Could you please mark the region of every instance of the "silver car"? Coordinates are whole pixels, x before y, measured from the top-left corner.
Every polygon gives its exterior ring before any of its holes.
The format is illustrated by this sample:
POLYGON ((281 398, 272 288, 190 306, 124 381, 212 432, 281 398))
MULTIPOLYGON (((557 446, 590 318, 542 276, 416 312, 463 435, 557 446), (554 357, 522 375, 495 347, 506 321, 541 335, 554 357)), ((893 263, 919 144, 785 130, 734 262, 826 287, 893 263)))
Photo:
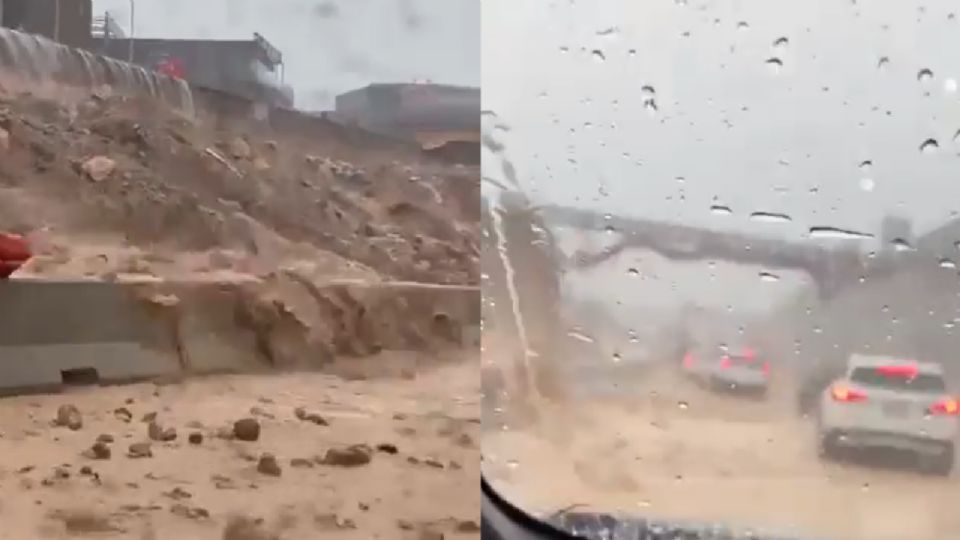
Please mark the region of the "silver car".
POLYGON ((947 391, 941 367, 937 364, 898 360, 893 358, 853 354, 849 359, 846 374, 827 388, 821 395, 818 418, 818 432, 821 456, 840 457, 850 450, 877 448, 907 451, 919 457, 921 465, 930 472, 945 475, 950 473, 954 460, 955 443, 958 432, 958 402, 947 391))
POLYGON ((684 355, 683 368, 685 373, 713 390, 747 394, 760 397, 766 396, 770 380, 770 364, 753 350, 745 348, 737 352, 733 352, 719 348, 712 353, 702 354, 692 351, 684 355))

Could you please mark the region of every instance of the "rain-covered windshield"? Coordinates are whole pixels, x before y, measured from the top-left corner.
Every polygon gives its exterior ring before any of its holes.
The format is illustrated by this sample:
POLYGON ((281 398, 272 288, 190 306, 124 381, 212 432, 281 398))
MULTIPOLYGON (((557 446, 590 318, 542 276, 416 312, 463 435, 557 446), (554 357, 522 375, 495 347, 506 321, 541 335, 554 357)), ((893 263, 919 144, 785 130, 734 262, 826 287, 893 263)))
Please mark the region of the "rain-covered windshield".
POLYGON ((871 391, 831 396, 829 384, 846 373, 853 353, 912 358, 943 365, 947 388, 956 388, 960 281, 955 261, 960 255, 960 157, 960 22, 951 3, 814 0, 802 2, 675 0, 594 2, 489 0, 483 9, 484 193, 484 471, 496 488, 535 515, 572 507, 670 519, 712 521, 813 537, 861 539, 926 539, 960 537, 960 483, 952 471, 957 428, 954 402, 907 421, 897 408, 855 408, 871 391), (769 376, 735 383, 760 392, 736 393, 715 381, 718 372, 684 363, 686 353, 719 341, 749 344, 769 366, 769 376))

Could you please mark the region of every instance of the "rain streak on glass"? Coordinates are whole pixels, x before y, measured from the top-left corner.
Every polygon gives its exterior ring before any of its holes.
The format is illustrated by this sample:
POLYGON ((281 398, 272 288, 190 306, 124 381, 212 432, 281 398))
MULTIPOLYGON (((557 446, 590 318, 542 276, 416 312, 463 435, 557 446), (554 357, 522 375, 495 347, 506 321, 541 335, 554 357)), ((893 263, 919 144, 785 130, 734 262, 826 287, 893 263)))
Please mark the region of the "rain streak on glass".
POLYGON ((792 222, 792 218, 788 214, 760 211, 751 213, 750 218, 751 221, 765 223, 787 223, 792 222))
POLYGON ((939 149, 939 144, 937 140, 933 138, 928 138, 920 145, 919 149, 921 153, 928 154, 932 154, 936 153, 939 149))

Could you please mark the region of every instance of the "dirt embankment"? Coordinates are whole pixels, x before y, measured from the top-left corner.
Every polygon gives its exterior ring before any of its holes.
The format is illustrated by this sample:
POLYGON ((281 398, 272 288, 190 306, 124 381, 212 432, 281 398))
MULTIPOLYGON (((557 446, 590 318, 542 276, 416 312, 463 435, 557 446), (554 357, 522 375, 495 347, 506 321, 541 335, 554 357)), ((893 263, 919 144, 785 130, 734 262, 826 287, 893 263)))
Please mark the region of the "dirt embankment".
POLYGON ((28 232, 40 255, 25 272, 46 275, 99 276, 112 272, 182 273, 225 270, 257 274, 291 261, 307 261, 328 275, 455 284, 478 283, 479 234, 474 206, 479 189, 479 170, 474 167, 395 161, 392 157, 362 156, 346 162, 303 140, 255 138, 241 133, 220 133, 159 108, 130 99, 94 96, 83 102, 66 105, 25 95, 0 97, 0 229, 28 232))

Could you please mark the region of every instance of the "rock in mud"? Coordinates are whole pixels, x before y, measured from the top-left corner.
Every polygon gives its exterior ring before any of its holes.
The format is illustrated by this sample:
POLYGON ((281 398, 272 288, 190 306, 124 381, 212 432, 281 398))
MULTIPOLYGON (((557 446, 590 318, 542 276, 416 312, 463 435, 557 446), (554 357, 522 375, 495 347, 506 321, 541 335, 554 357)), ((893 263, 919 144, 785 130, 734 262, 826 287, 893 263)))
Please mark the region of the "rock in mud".
POLYGON ((151 440, 162 442, 169 442, 174 440, 178 437, 175 428, 162 426, 156 421, 152 421, 148 426, 148 435, 151 440))
POLYGON ((171 506, 171 513, 185 518, 197 520, 206 519, 210 517, 210 513, 206 509, 198 507, 190 507, 181 503, 177 503, 171 506))
POLYGON ((79 410, 76 406, 69 404, 60 406, 57 413, 56 425, 66 427, 72 430, 78 430, 82 428, 83 423, 82 416, 79 410))
POLYGON ((318 413, 308 411, 302 407, 297 407, 294 412, 296 417, 300 420, 313 423, 317 425, 326 426, 330 423, 318 413))
POLYGON ((382 443, 377 445, 377 451, 388 454, 393 455, 397 454, 399 451, 396 445, 389 443, 382 443))
POLYGON ((258 420, 251 418, 245 418, 234 422, 233 434, 236 439, 249 442, 256 441, 259 439, 261 429, 258 420))
POLYGON ((239 160, 241 159, 245 160, 250 158, 253 153, 249 144, 246 140, 240 137, 236 137, 229 142, 229 152, 234 158, 239 160))
POLYGON ((230 518, 222 534, 222 540, 280 540, 280 536, 267 530, 262 519, 257 519, 244 516, 236 516, 230 518))
POLYGON ((147 458, 152 457, 152 453, 151 444, 146 442, 142 442, 138 443, 134 443, 129 446, 128 453, 128 457, 136 459, 141 458, 147 458))
POLYGON ((130 410, 125 407, 120 407, 114 410, 114 416, 119 420, 123 422, 127 423, 131 422, 133 416, 130 410))
POLYGON ((257 471, 264 475, 273 476, 281 476, 282 470, 275 456, 269 453, 264 453, 259 459, 257 467, 257 471))
POLYGON ((116 162, 105 156, 95 156, 85 161, 81 166, 81 171, 91 180, 95 182, 100 182, 110 177, 116 168, 116 162))
POLYGON ((312 468, 314 465, 313 461, 303 458, 293 458, 290 462, 291 467, 298 468, 312 468))
POLYGON ((325 455, 319 461, 320 464, 331 466, 350 467, 355 467, 365 465, 370 463, 372 459, 373 451, 368 445, 362 444, 357 444, 345 447, 339 447, 328 449, 325 455))
POLYGON ((114 439, 113 435, 104 433, 106 434, 102 434, 97 437, 97 442, 104 443, 106 444, 113 443, 115 439, 114 439))
POLYGON ((89 455, 92 459, 101 460, 107 460, 111 458, 112 452, 110 447, 106 443, 98 441, 91 447, 89 451, 89 455))
POLYGON ((188 443, 195 445, 200 445, 203 441, 203 437, 202 433, 198 432, 191 432, 188 437, 188 443))

